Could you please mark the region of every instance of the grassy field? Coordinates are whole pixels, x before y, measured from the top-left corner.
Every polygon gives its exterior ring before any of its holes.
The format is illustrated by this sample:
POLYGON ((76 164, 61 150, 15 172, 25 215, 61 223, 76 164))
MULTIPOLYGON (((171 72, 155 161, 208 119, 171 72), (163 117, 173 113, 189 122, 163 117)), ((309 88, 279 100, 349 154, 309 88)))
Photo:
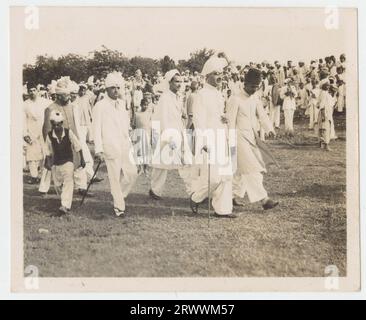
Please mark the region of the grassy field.
POLYGON ((296 122, 295 130, 302 133, 295 138, 293 145, 286 144, 283 139, 269 142, 271 150, 281 165, 281 169, 270 165, 264 179, 269 195, 279 201, 280 206, 272 211, 263 211, 259 204, 249 204, 248 199, 240 217, 234 220, 212 218, 209 222, 205 211, 198 215, 192 214, 189 208, 189 200, 185 194, 182 182, 175 172, 170 173, 166 184, 164 200, 154 201, 148 197, 149 181, 145 176, 140 176, 134 189, 127 199, 127 216, 121 220, 113 217, 108 181, 105 167, 100 168, 105 180, 90 187, 94 197, 86 199, 85 204, 78 210, 80 197, 74 198, 72 215, 70 219, 53 218, 49 215, 59 208, 59 199, 52 193, 45 198, 37 194, 37 186, 24 184, 24 229, 25 265, 37 265, 41 277, 203 277, 304 276, 323 276, 326 265, 334 264, 339 268, 341 277, 346 274, 346 158, 344 121, 338 120, 336 130, 340 139, 331 143, 332 153, 318 149, 313 132, 307 131, 305 123, 296 122), (47 229, 49 233, 39 233, 40 228, 47 229))

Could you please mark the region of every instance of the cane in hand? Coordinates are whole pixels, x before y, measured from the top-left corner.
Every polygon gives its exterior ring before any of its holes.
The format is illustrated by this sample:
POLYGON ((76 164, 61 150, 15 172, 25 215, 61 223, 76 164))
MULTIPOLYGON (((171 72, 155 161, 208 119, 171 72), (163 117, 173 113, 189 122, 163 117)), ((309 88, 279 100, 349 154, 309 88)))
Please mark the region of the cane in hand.
POLYGON ((211 171, 210 158, 210 151, 211 150, 207 149, 208 161, 208 225, 210 221, 210 211, 211 201, 210 182, 211 171))
POLYGON ((94 181, 94 179, 97 173, 102 162, 100 159, 99 161, 92 177, 87 187, 86 191, 83 196, 79 207, 81 207, 82 206, 85 199, 87 195, 88 191, 90 187, 94 181))

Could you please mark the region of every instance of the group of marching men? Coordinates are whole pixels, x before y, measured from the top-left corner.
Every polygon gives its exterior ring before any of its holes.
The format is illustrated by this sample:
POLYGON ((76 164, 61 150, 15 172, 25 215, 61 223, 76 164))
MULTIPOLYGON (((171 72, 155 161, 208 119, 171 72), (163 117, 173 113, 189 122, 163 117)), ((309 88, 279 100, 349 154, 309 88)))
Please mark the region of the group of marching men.
POLYGON ((335 138, 333 116, 334 107, 341 113, 345 105, 345 57, 341 55, 339 63, 332 57, 326 57, 324 65, 321 60, 312 62, 308 68, 300 61, 298 67, 293 67, 290 60, 286 67, 276 63, 249 64, 243 68, 231 66, 226 58, 214 55, 207 60, 200 74, 181 73, 175 69, 168 71, 163 78, 159 73, 151 80, 138 69, 133 78, 125 80, 120 72, 111 72, 101 81, 94 81, 93 76, 85 83, 76 83, 66 76, 52 82, 47 92, 28 84, 27 97, 24 103, 24 133, 25 159, 30 172, 30 183, 39 183, 39 192, 47 195, 52 179, 56 191, 61 197, 61 206, 56 214, 61 216, 70 213, 74 191, 86 197, 88 184, 102 181, 94 172, 94 162, 105 163, 113 199, 113 210, 116 217, 123 217, 125 213, 125 200, 140 173, 144 171, 151 181, 149 196, 156 201, 162 199, 165 184, 169 170, 177 170, 184 183, 192 211, 197 214, 200 205, 211 197, 215 217, 236 218, 237 214, 233 213, 233 206, 243 206, 242 200, 247 193, 250 202, 260 202, 265 210, 275 208, 279 202, 270 199, 263 185, 263 175, 266 171, 264 159, 270 155, 262 142, 267 137, 274 137, 280 125, 280 107, 284 110, 285 130, 289 136, 293 135, 293 119, 295 108, 309 116, 309 128, 317 130, 321 147, 329 150, 330 139, 335 138), (94 157, 88 147, 94 142, 94 157))

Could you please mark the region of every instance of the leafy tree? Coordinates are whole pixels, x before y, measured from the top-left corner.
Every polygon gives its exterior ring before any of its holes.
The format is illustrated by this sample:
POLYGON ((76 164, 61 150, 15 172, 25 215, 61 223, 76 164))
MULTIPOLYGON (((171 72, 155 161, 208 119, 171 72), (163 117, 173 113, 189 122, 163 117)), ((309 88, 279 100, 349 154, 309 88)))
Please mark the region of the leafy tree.
POLYGON ((184 67, 192 72, 196 71, 201 72, 204 64, 215 52, 214 50, 210 49, 203 48, 192 53, 190 53, 190 59, 184 63, 183 64, 184 67))
POLYGON ((162 59, 160 61, 160 66, 161 70, 164 74, 168 71, 176 68, 176 65, 173 59, 172 59, 167 55, 162 59))

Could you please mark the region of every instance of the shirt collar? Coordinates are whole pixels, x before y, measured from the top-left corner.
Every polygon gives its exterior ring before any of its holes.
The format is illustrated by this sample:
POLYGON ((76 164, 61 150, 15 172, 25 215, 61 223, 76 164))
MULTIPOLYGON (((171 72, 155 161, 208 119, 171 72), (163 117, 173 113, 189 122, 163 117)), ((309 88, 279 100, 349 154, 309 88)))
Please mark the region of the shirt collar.
POLYGON ((59 140, 59 139, 55 133, 54 128, 52 131, 52 137, 56 139, 58 142, 59 143, 62 141, 65 136, 65 129, 63 128, 61 136, 61 140, 59 140))

